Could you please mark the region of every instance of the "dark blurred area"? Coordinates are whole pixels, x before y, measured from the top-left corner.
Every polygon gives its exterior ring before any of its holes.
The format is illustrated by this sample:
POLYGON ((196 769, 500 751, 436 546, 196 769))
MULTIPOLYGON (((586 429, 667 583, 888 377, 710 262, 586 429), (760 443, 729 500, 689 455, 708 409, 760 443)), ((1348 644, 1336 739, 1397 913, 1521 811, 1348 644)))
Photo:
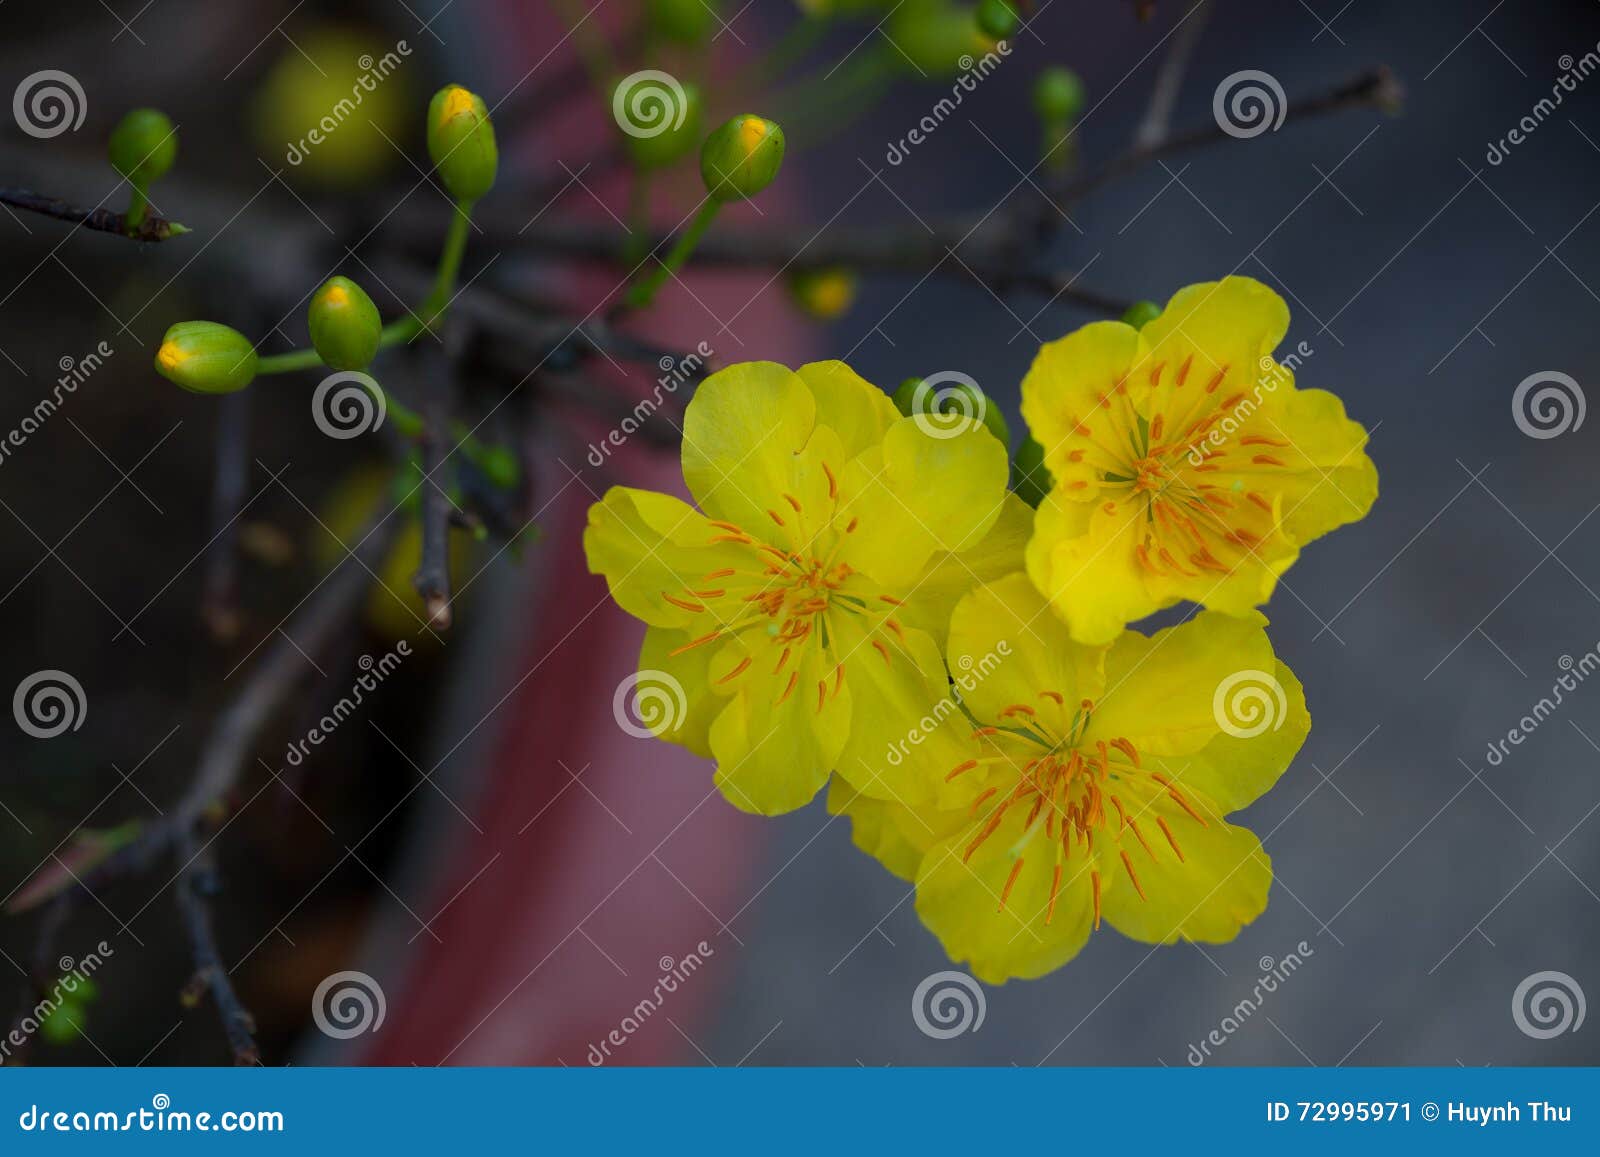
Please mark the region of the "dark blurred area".
MULTIPOLYGON (((1530 374, 1559 370, 1589 388, 1600 356, 1600 78, 1589 77, 1497 164, 1485 156, 1600 39, 1600 11, 1578 0, 1518 6, 1214 0, 1172 117, 1177 130, 1209 125, 1218 82, 1244 68, 1271 72, 1292 100, 1386 64, 1407 91, 1400 116, 1355 111, 1164 158, 1074 204, 1050 255, 1098 290, 1132 301, 1235 272, 1271 283, 1292 305, 1302 385, 1334 389, 1371 432, 1382 495, 1368 519, 1308 548, 1271 604, 1274 645, 1306 686, 1312 736, 1281 784, 1243 817, 1272 854, 1277 878, 1267 913, 1230 945, 1155 949, 1103 933, 1069 966, 1045 979, 988 990, 982 1030, 940 1041, 920 1032, 909 1011, 919 981, 950 965, 915 916, 909 889, 851 846, 848 825, 812 807, 758 827, 765 844, 710 920, 718 967, 702 1008, 660 1055, 687 1064, 1182 1064, 1276 961, 1299 952, 1305 965, 1213 1053, 1218 1064, 1596 1064, 1593 1031, 1537 1039, 1517 1030, 1512 993, 1531 974, 1558 970, 1600 996, 1600 685, 1584 687, 1498 765, 1485 756, 1576 659, 1600 646, 1600 502, 1593 420, 1552 439, 1529 438, 1513 418, 1512 393, 1530 374)), ((239 521, 235 634, 219 640, 205 622, 219 405, 178 392, 149 368, 166 326, 199 315, 274 336, 263 353, 303 342, 302 294, 337 266, 364 270, 386 316, 415 296, 417 234, 441 227, 444 195, 422 177, 419 108, 436 85, 464 74, 503 94, 534 64, 573 76, 573 46, 548 35, 513 37, 518 5, 483 2, 232 4, 12 0, 0 8, 0 93, 46 67, 81 79, 88 109, 80 131, 39 141, 0 117, 0 179, 93 206, 116 187, 102 144, 122 110, 156 104, 182 125, 179 169, 153 193, 157 207, 197 229, 183 241, 143 247, 22 213, 0 216, 0 427, 9 428, 102 342, 111 350, 60 410, 0 461, 0 616, 9 638, 0 689, 48 667, 77 673, 88 697, 87 725, 46 742, 0 727, 0 893, 21 886, 76 829, 155 819, 184 788, 212 721, 244 670, 358 527, 364 468, 382 464, 381 447, 320 437, 297 379, 264 380, 249 392, 249 504, 239 521), (322 75, 405 39, 411 54, 327 152, 288 162, 283 105, 322 109, 352 78, 322 75)), ((308 994, 397 918, 391 883, 420 862, 439 793, 416 790, 422 750, 449 747, 482 713, 460 702, 474 635, 515 630, 462 607, 463 645, 419 647, 369 710, 280 784, 278 752, 349 685, 318 679, 269 734, 272 755, 219 846, 225 892, 217 927, 270 1064, 294 1057, 309 1035, 308 994), (329 831, 371 832, 355 857, 329 831)), ((1026 200, 1038 133, 1028 110, 1030 80, 1042 64, 1071 65, 1091 94, 1076 150, 1084 167, 1123 151, 1139 122, 1166 36, 1194 4, 1161 0, 1145 24, 1127 3, 1055 3, 1039 9, 1008 61, 901 165, 884 154, 949 86, 909 84, 790 163, 785 228, 908 223, 1026 200)), ((949 367, 973 374, 1021 430, 1016 387, 1037 348, 1093 315, 946 271, 936 276, 867 276, 853 311, 810 338, 814 357, 842 357, 880 385, 949 367)), ((177 1001, 192 965, 163 865, 84 906, 59 945, 76 956, 103 937, 116 948, 79 1041, 36 1049, 29 1063, 217 1063, 224 1055, 214 1014, 177 1001)), ((527 175, 590 162, 593 149, 546 132, 531 104, 505 138, 506 170, 527 175)), ((391 646, 401 608, 371 604, 322 661, 331 671, 391 646)), ((0 996, 32 966, 38 912, 0 918, 0 996)), ((755 47, 792 19, 787 0, 758 0, 731 25, 755 47)), ((562 289, 560 276, 509 262, 485 282, 528 297, 562 289)), ((649 982, 630 971, 612 1001, 619 1019, 649 982)), ((510 608, 502 575, 477 592, 497 616, 510 608)), ((818 59, 871 35, 869 22, 826 41, 818 59)), ((525 554, 578 552, 571 534, 531 543, 525 554)), ((384 569, 395 590, 410 590, 406 559, 384 569)), ((695 934, 637 952, 680 955, 695 934)), ((745 331, 741 359, 770 356, 745 331)))

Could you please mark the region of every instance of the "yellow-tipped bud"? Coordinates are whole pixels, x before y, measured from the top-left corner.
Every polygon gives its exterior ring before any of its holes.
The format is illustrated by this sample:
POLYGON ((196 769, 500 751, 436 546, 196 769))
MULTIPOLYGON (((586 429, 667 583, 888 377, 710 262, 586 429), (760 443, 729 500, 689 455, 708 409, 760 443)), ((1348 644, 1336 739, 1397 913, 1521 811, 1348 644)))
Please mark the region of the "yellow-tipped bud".
POLYGON ((430 155, 448 191, 459 202, 473 202, 482 197, 494 184, 498 166, 498 152, 493 128, 486 106, 480 97, 459 85, 448 85, 437 92, 430 103, 428 115, 427 140, 430 155))
POLYGON ((163 376, 183 388, 197 393, 218 394, 235 392, 249 385, 257 372, 258 356, 250 341, 241 333, 223 324, 205 321, 189 321, 176 324, 169 328, 155 357, 155 367, 163 376))
POLYGON ((712 198, 721 202, 753 197, 770 185, 780 169, 785 151, 785 138, 782 128, 774 122, 752 114, 744 114, 733 118, 714 131, 707 139, 701 150, 701 170, 706 189, 712 198))
POLYGON ((789 288, 793 300, 808 315, 821 321, 831 321, 840 317, 850 309, 856 299, 858 284, 857 276, 851 270, 840 268, 802 271, 789 276, 789 288))
POLYGON ((321 359, 331 368, 342 371, 367 369, 376 354, 381 336, 382 322, 377 308, 362 288, 348 278, 336 275, 323 284, 313 296, 308 309, 308 323, 313 345, 321 359))

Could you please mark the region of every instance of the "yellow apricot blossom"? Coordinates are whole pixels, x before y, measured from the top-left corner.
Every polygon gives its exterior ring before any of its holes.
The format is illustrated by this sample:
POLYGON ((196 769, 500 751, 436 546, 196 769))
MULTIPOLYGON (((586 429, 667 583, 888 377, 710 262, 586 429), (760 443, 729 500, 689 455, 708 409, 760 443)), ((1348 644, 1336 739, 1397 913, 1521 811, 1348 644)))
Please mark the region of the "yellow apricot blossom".
POLYGON ((901 877, 915 879, 917 912, 950 956, 988 983, 1041 976, 1073 959, 1103 920, 1129 937, 1151 943, 1228 941, 1265 909, 1272 878, 1271 862, 1255 835, 1223 818, 1261 796, 1281 776, 1310 729, 1300 683, 1274 655, 1258 613, 1235 617, 1210 611, 1151 636, 1128 630, 1107 647, 1079 644, 1023 573, 970 591, 955 609, 946 646, 953 665, 958 655, 998 653, 1009 656, 962 695, 970 719, 947 726, 963 730, 967 751, 944 777, 966 789, 965 807, 935 809, 867 799, 842 782, 830 792, 829 810, 851 815, 856 843, 901 877))
POLYGON ((1271 288, 1248 278, 1231 277, 1178 290, 1161 314, 1138 330, 1121 322, 1096 322, 1042 348, 1022 385, 1022 412, 1056 482, 1038 510, 1026 570, 1082 643, 1110 643, 1126 624, 1183 599, 1238 615, 1264 603, 1305 542, 1366 515, 1377 495, 1377 471, 1365 451, 1366 433, 1331 392, 1296 389, 1293 371, 1271 356, 1289 327, 1288 308, 1271 288))
MULTIPOLYGON (((699 509, 669 495, 616 486, 591 508, 584 543, 591 572, 603 574, 618 605, 647 624, 640 671, 681 687, 683 708, 656 719, 655 734, 717 760, 716 783, 737 807, 774 815, 807 804, 835 770, 868 796, 942 805, 957 791, 919 762, 896 758, 897 745, 949 688, 941 647, 954 603, 972 585, 1018 568, 1031 512, 1006 490, 1006 450, 979 424, 935 436, 921 421, 900 416, 887 396, 839 361, 789 368, 771 363, 745 363, 718 372, 701 384, 685 412, 682 454, 684 479, 699 509)), ((946 734, 928 743, 935 766, 958 750, 946 734)))

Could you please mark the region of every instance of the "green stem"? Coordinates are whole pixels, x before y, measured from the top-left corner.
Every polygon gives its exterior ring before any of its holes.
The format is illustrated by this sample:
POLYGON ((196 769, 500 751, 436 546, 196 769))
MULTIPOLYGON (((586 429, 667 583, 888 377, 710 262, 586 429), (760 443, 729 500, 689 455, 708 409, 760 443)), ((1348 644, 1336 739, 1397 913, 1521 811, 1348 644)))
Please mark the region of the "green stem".
POLYGON ((650 199, 651 177, 650 171, 639 165, 633 171, 630 188, 630 235, 626 245, 625 256, 629 263, 635 265, 645 259, 648 254, 650 231, 650 199))
POLYGON ((644 308, 649 306, 665 281, 683 266, 715 219, 721 207, 721 202, 708 197, 703 203, 688 227, 682 233, 666 257, 645 278, 634 285, 625 298, 626 304, 631 308, 644 308))
POLYGON ((261 375, 292 372, 304 369, 314 368, 325 365, 314 349, 302 349, 285 353, 261 357, 258 362, 257 373, 261 375))
POLYGON ((138 184, 130 182, 130 197, 128 207, 124 214, 124 224, 129 234, 135 234, 145 218, 148 206, 148 196, 145 188, 138 184))

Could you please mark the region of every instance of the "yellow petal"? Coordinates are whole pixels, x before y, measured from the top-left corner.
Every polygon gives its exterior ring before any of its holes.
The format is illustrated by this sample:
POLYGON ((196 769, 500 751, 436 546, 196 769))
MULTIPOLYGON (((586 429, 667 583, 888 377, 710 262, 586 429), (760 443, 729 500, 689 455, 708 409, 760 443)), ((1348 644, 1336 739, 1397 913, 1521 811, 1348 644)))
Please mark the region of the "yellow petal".
POLYGON ((1249 277, 1230 276, 1219 281, 1189 285, 1174 294, 1161 314, 1142 328, 1141 334, 1148 347, 1147 360, 1177 366, 1192 356, 1194 377, 1204 378, 1215 372, 1227 371, 1219 392, 1248 387, 1256 381, 1263 357, 1271 353, 1283 339, 1290 321, 1287 303, 1271 288, 1249 277))
POLYGON ((834 664, 825 659, 816 645, 801 648, 781 672, 772 672, 770 650, 763 644, 752 650, 737 638, 725 646, 712 661, 710 678, 720 680, 746 658, 752 661, 735 680, 733 696, 711 726, 708 742, 718 763, 715 782, 729 801, 743 811, 774 816, 805 806, 825 783, 850 730, 851 696, 849 685, 833 690, 834 664), (819 686, 827 686, 826 697, 819 696, 819 686))
POLYGON ((682 690, 684 710, 667 710, 655 731, 657 737, 683 746, 703 757, 710 757, 709 730, 712 722, 726 705, 726 699, 711 686, 707 672, 712 652, 708 647, 682 650, 691 640, 689 633, 651 626, 646 629, 639 661, 640 672, 658 672, 682 690))
POLYGON ((947 666, 960 685, 962 699, 976 720, 986 725, 1001 722, 1008 707, 1022 704, 1047 717, 1054 734, 1062 735, 1083 698, 1097 698, 1101 688, 1100 653, 1075 642, 1024 574, 1017 573, 973 590, 962 599, 953 613, 947 647, 947 666), (1051 691, 1058 699, 1043 695, 1051 691))
POLYGON ((767 512, 785 509, 784 493, 794 491, 794 457, 809 441, 817 418, 813 395, 802 379, 786 367, 769 361, 734 365, 709 376, 698 388, 684 415, 682 462, 685 481, 700 508, 713 518, 728 521, 750 532, 770 524, 767 512))
POLYGON ((1055 872, 1055 843, 1045 837, 1042 815, 1029 829, 1025 807, 1010 808, 999 825, 967 860, 963 858, 978 828, 971 826, 929 848, 917 875, 917 911, 924 924, 938 937, 951 960, 967 963, 975 977, 995 985, 1012 978, 1033 979, 1069 962, 1086 943, 1093 924, 1093 893, 1083 853, 1062 866, 1052 912, 1050 899, 1055 872))
POLYGON ((843 362, 835 360, 811 363, 802 366, 795 372, 810 390, 815 401, 817 421, 834 429, 839 435, 847 458, 851 458, 879 442, 888 428, 901 418, 892 401, 881 389, 862 378, 843 362))
MULTIPOLYGON (((1220 688, 1275 682, 1276 661, 1259 612, 1240 618, 1216 612, 1202 612, 1189 620, 1147 636, 1131 630, 1120 635, 1107 652, 1105 662, 1106 692, 1096 705, 1085 739, 1090 744, 1122 737, 1132 741, 1139 751, 1155 755, 1185 755, 1200 751, 1233 720, 1216 698, 1220 688)), ((1287 721, 1287 699, 1282 705, 1273 697, 1272 711, 1280 723, 1287 721)))
POLYGON ((1056 488, 1071 498, 1091 498, 1098 492, 1099 474, 1087 462, 1071 453, 1081 441, 1073 442, 1075 433, 1087 429, 1097 445, 1121 449, 1125 444, 1125 400, 1112 393, 1117 385, 1146 352, 1139 331, 1121 322, 1096 322, 1042 347, 1022 383, 1022 413, 1031 433, 1044 449, 1044 460, 1056 481, 1056 488))
POLYGON ((903 418, 889 428, 880 447, 871 449, 851 460, 842 483, 848 501, 840 516, 856 519, 858 526, 841 557, 885 585, 910 584, 936 552, 968 550, 978 546, 998 518, 1005 503, 1008 466, 1006 450, 982 425, 974 423, 950 437, 927 434, 915 418, 903 418))
POLYGON ((1208 821, 1203 828, 1168 796, 1155 796, 1133 810, 1149 846, 1148 851, 1128 832, 1098 852, 1104 881, 1103 908, 1106 921, 1129 938, 1160 945, 1182 939, 1212 943, 1227 942, 1265 910, 1272 881, 1271 860, 1251 831, 1225 823, 1210 804, 1189 791, 1185 797, 1208 821), (1157 820, 1164 821, 1183 852, 1181 860, 1161 832, 1157 820), (1120 855, 1125 852, 1139 883, 1137 887, 1120 855))
POLYGON ((1034 534, 1026 550, 1027 571, 1037 589, 1046 596, 1075 639, 1085 644, 1108 645, 1125 626, 1179 600, 1172 583, 1141 564, 1137 553, 1144 524, 1142 510, 1133 502, 1116 503, 1114 513, 1102 506, 1071 501, 1058 487, 1042 502, 1035 515, 1034 534))
POLYGON ((1309 733, 1310 719, 1300 682, 1285 664, 1278 662, 1270 670, 1273 678, 1264 681, 1258 672, 1247 673, 1228 685, 1217 706, 1229 720, 1231 730, 1220 733, 1198 753, 1170 761, 1158 760, 1181 790, 1191 785, 1207 796, 1224 815, 1246 807, 1270 789, 1287 769, 1309 733))
POLYGON ((590 572, 603 575, 616 602, 626 611, 652 625, 682 629, 696 635, 717 629, 733 611, 721 609, 688 593, 704 586, 704 575, 723 569, 752 570, 752 550, 733 543, 712 543, 724 532, 710 525, 704 516, 673 496, 645 490, 613 486, 589 511, 583 542, 590 572))
POLYGON ((994 581, 1022 569, 1025 547, 1032 533, 1034 510, 1013 493, 1006 493, 999 517, 984 538, 971 550, 939 553, 930 558, 926 571, 909 586, 894 591, 905 599, 899 618, 906 624, 927 631, 942 649, 947 636, 951 614, 960 598, 975 586, 994 581))
POLYGON ((852 693, 851 731, 836 763, 837 774, 853 787, 870 796, 909 806, 955 807, 970 801, 976 791, 967 778, 948 782, 947 775, 968 757, 972 727, 951 691, 943 660, 933 640, 921 630, 904 629, 898 634, 885 629, 870 630, 865 616, 842 615, 835 617, 835 641, 846 668, 845 684, 852 693))
POLYGON ((915 809, 865 795, 837 776, 831 780, 827 796, 827 808, 830 814, 849 817, 853 841, 859 849, 874 857, 891 873, 909 882, 913 880, 925 852, 936 842, 966 823, 963 811, 939 811, 932 809, 915 809))

